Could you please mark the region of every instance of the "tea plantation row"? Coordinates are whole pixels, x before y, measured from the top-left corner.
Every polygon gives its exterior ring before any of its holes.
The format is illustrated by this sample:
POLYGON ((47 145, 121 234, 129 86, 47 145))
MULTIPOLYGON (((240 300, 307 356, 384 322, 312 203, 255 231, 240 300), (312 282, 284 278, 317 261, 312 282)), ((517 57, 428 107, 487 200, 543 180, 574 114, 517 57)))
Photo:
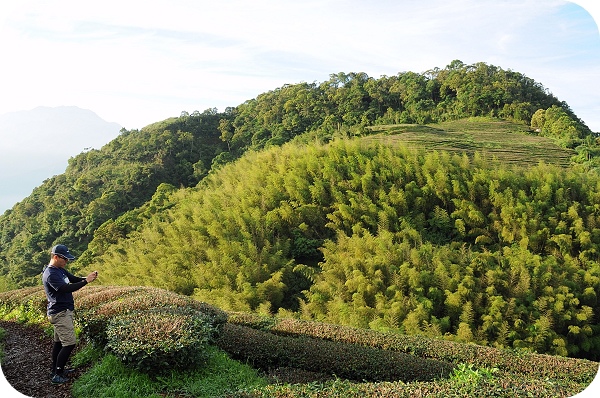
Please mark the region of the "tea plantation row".
MULTIPOLYGON (((275 384, 252 391, 240 391, 235 396, 245 397, 350 396, 461 396, 486 392, 486 396, 569 396, 584 390, 591 382, 598 371, 598 362, 480 346, 418 336, 409 336, 295 319, 284 319, 245 313, 227 313, 213 306, 161 289, 144 287, 95 286, 76 292, 78 326, 84 339, 113 353, 127 365, 143 371, 154 372, 166 367, 184 369, 201 366, 205 348, 208 344, 217 345, 232 357, 264 370, 285 367, 332 375, 333 381, 291 385, 275 384)), ((41 286, 0 293, 0 313, 5 318, 22 311, 31 311, 44 318, 46 300, 41 286)))

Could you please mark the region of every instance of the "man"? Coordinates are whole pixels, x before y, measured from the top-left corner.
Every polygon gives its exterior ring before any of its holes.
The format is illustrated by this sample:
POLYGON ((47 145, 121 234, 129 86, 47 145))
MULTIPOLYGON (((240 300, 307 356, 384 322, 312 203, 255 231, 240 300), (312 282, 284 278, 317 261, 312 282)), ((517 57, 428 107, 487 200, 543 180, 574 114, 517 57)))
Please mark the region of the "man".
POLYGON ((59 244, 52 248, 50 263, 44 268, 42 279, 48 302, 47 309, 48 318, 54 329, 51 380, 55 384, 61 384, 70 380, 65 376, 73 370, 64 368, 76 344, 76 340, 73 321, 74 301, 72 293, 80 289, 97 278, 98 272, 94 271, 84 278, 75 276, 65 270, 67 262, 75 259, 65 245, 59 244))

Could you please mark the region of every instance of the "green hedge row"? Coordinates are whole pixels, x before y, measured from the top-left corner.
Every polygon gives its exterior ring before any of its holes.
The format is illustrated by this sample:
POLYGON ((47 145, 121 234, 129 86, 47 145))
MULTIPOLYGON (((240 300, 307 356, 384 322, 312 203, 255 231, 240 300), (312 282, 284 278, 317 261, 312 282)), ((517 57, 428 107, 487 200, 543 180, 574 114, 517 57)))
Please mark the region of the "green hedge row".
POLYGON ((404 381, 431 380, 447 377, 453 369, 452 365, 441 361, 420 358, 407 354, 346 343, 329 341, 302 336, 294 337, 282 336, 240 325, 226 324, 216 342, 218 346, 236 359, 249 362, 255 367, 263 369, 282 367, 291 367, 315 372, 331 374, 346 379, 358 381, 385 381, 400 380, 404 381))
POLYGON ((349 327, 294 319, 281 319, 245 313, 233 313, 229 314, 229 323, 265 330, 284 336, 305 336, 332 341, 356 344, 368 347, 396 351, 455 364, 470 363, 478 367, 497 368, 511 373, 534 375, 539 378, 561 379, 584 383, 590 383, 598 372, 599 366, 597 362, 579 359, 537 354, 528 352, 500 349, 472 344, 467 344, 421 336, 410 336, 349 327))
POLYGON ((448 398, 469 397, 504 398, 527 397, 533 398, 568 397, 573 396, 584 390, 581 386, 571 383, 560 384, 550 380, 530 380, 510 374, 504 375, 500 374, 493 377, 469 380, 464 382, 452 378, 430 382, 413 382, 409 383, 399 382, 358 383, 345 380, 336 380, 303 384, 269 385, 260 389, 241 392, 230 397, 243 398, 353 398, 376 397, 413 398, 417 397, 440 398, 448 398))

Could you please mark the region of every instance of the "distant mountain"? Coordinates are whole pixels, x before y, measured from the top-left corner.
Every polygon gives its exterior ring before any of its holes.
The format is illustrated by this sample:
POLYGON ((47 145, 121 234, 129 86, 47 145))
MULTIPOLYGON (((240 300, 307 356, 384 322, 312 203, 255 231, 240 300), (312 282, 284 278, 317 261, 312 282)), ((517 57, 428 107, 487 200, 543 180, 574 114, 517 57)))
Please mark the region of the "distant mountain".
POLYGON ((0 115, 0 129, 1 145, 3 154, 0 158, 0 168, 3 172, 0 176, 0 214, 27 196, 46 179, 64 172, 70 158, 90 148, 98 149, 116 137, 122 127, 117 123, 105 121, 92 111, 72 106, 63 106, 59 107, 38 107, 31 110, 8 113, 0 115))

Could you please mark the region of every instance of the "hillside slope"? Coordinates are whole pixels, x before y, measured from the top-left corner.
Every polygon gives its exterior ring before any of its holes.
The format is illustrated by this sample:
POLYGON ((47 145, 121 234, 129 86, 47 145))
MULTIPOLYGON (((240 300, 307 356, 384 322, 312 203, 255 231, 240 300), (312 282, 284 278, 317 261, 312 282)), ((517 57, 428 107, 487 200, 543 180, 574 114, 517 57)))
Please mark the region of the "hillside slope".
POLYGON ((186 114, 133 131, 126 131, 100 150, 89 151, 72 159, 65 173, 48 180, 31 195, 0 218, 0 290, 39 284, 39 273, 54 242, 64 243, 82 257, 71 266, 74 273, 84 268, 100 269, 106 284, 153 285, 199 298, 225 309, 277 313, 357 327, 433 336, 480 344, 595 359, 600 351, 599 301, 600 289, 599 245, 598 144, 582 121, 538 84, 520 74, 481 63, 468 65, 457 62, 422 75, 409 72, 375 80, 359 73, 333 75, 327 83, 287 85, 219 114, 216 110, 186 114))
MULTIPOLYGON (((0 290, 39 283, 38 275, 50 247, 60 241, 79 253, 85 252, 102 223, 115 220, 129 211, 137 209, 127 222, 98 232, 111 235, 111 243, 120 240, 139 225, 134 219, 142 214, 160 211, 152 202, 153 195, 164 196, 165 190, 155 192, 162 183, 178 188, 193 186, 209 173, 242 156, 246 151, 281 145, 294 139, 324 143, 336 138, 368 135, 372 126, 403 123, 437 123, 475 116, 500 117, 530 126, 540 135, 554 140, 558 146, 575 150, 578 156, 574 159, 590 168, 597 167, 600 152, 589 129, 570 109, 536 82, 520 73, 483 63, 468 65, 456 60, 442 69, 436 68, 423 73, 404 72, 375 79, 363 73, 338 73, 321 83, 289 84, 262 94, 222 113, 210 108, 203 112, 183 113, 178 117, 155 123, 140 130, 126 131, 102 149, 83 153, 71 159, 65 173, 48 179, 29 196, 0 217, 0 290)), ((103 245, 89 252, 103 251, 103 245)))
POLYGON ((447 152, 412 150, 400 144, 380 145, 366 138, 335 141, 327 145, 289 145, 247 155, 209 175, 194 189, 182 190, 169 197, 170 210, 154 214, 133 233, 96 256, 88 267, 100 270, 107 284, 146 284, 188 294, 228 310, 291 313, 301 317, 352 326, 438 336, 493 346, 531 349, 538 352, 597 359, 600 329, 594 320, 599 314, 600 269, 597 248, 600 243, 597 187, 600 177, 546 164, 522 167, 476 154, 473 158, 447 152))

